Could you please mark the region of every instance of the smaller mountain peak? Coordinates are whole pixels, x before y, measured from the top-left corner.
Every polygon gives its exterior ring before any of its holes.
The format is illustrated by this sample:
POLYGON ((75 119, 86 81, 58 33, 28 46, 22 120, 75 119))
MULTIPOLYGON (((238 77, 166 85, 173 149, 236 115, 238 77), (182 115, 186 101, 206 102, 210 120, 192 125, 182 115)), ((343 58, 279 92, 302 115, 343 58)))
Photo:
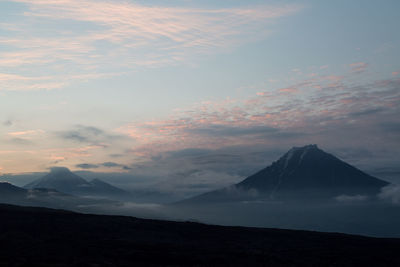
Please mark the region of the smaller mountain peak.
POLYGON ((2 181, 1 183, 0 181, 0 188, 1 194, 8 191, 8 192, 13 191, 21 192, 25 191, 25 190, 6 181, 2 181))
POLYGON ((51 167, 50 169, 50 173, 55 174, 65 174, 69 173, 68 174, 72 172, 67 168, 65 167, 51 167))

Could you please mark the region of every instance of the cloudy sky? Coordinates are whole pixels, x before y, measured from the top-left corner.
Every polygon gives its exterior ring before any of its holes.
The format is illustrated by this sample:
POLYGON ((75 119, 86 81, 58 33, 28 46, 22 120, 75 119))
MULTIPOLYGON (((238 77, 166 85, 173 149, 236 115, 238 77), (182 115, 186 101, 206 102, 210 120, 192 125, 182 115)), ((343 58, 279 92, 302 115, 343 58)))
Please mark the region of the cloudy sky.
POLYGON ((229 184, 274 160, 291 147, 313 143, 361 168, 396 172, 400 162, 400 66, 399 1, 284 1, 234 0, 215 1, 201 0, 142 1, 126 0, 0 0, 0 173, 42 172, 53 166, 65 166, 73 170, 129 173, 166 183, 167 177, 196 188, 229 184))

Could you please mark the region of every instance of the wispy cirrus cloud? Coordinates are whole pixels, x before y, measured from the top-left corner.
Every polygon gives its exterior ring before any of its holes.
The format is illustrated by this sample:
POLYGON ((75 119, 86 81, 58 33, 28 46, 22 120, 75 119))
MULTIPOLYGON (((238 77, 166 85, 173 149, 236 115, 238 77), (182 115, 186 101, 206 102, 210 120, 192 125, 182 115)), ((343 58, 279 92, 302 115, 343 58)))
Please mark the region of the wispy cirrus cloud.
MULTIPOLYGON (((243 34, 241 26, 260 23, 265 20, 278 18, 292 13, 299 10, 298 6, 291 5, 272 7, 264 6, 252 8, 201 9, 148 6, 126 2, 118 1, 111 2, 86 0, 82 1, 39 1, 13 0, 28 4, 30 11, 24 15, 43 18, 76 20, 97 24, 106 28, 87 37, 89 41, 106 40, 115 43, 120 43, 127 47, 146 45, 155 39, 166 38, 171 41, 169 48, 173 48, 177 45, 181 47, 195 47, 226 46, 227 38, 237 35, 243 34)), ((91 49, 89 45, 83 51, 78 42, 70 41, 61 46, 60 50, 78 47, 79 51, 86 52, 91 49)))
MULTIPOLYGON (((22 91, 41 90, 45 90, 61 88, 67 84, 61 81, 56 81, 55 77, 51 76, 27 76, 15 74, 4 73, 0 73, 0 80, 3 90, 5 89, 14 91, 22 91)), ((1 66, 1 61, 0 64, 1 66)))
MULTIPOLYGON (((59 89, 71 84, 73 82, 82 82, 94 79, 99 79, 119 75, 123 74, 111 73, 107 73, 75 74, 68 75, 64 74, 50 74, 45 76, 41 75, 36 76, 31 74, 26 74, 18 75, 20 74, 0 73, 0 82, 3 90, 16 91, 29 91, 48 90, 59 89)), ((0 66, 1 64, 1 58, 0 60, 0 66)))
POLYGON ((85 74, 87 79, 106 77, 110 75, 122 75, 139 67, 156 67, 187 62, 199 55, 221 52, 257 38, 263 38, 269 33, 267 24, 277 19, 294 13, 301 9, 299 5, 260 6, 245 8, 224 8, 220 9, 192 8, 183 8, 163 6, 151 6, 123 1, 98 1, 90 0, 78 1, 66 0, 60 1, 42 0, 38 1, 18 0, 9 0, 24 4, 26 9, 12 26, 8 23, 0 24, 0 27, 9 34, 0 38, 0 43, 8 48, 0 53, 0 78, 3 90, 28 90, 62 88, 76 81, 86 80, 81 76, 85 74), (41 66, 41 74, 37 73, 37 66, 41 66), (43 76, 43 71, 49 75, 43 76))

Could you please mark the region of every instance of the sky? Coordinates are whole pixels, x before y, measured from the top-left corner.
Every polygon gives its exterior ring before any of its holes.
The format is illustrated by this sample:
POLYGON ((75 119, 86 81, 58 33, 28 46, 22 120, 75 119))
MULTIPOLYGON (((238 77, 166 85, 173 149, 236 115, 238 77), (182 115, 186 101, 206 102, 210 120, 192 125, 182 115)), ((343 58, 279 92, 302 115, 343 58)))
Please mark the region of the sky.
POLYGON ((360 168, 400 182, 400 34, 399 1, 269 1, 245 0, 199 1, 191 0, 154 1, 112 0, 0 0, 0 174, 44 172, 55 166, 64 166, 76 171, 126 174, 124 182, 132 182, 132 186, 155 183, 171 190, 202 191, 237 182, 258 169, 266 166, 292 147, 314 144, 360 168))

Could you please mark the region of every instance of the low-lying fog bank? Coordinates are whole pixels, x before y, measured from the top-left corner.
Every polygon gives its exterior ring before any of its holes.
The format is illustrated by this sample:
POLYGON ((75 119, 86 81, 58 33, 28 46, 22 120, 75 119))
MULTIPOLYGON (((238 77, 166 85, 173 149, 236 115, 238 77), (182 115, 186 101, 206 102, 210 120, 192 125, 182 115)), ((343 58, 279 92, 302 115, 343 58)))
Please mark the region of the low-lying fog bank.
POLYGON ((91 213, 121 215, 159 219, 183 221, 193 221, 211 224, 293 229, 311 230, 329 232, 337 232, 382 237, 400 237, 400 206, 381 201, 339 201, 321 203, 313 202, 296 202, 262 201, 231 203, 221 203, 194 205, 172 205, 125 203, 115 204, 79 206, 76 211, 91 213))

